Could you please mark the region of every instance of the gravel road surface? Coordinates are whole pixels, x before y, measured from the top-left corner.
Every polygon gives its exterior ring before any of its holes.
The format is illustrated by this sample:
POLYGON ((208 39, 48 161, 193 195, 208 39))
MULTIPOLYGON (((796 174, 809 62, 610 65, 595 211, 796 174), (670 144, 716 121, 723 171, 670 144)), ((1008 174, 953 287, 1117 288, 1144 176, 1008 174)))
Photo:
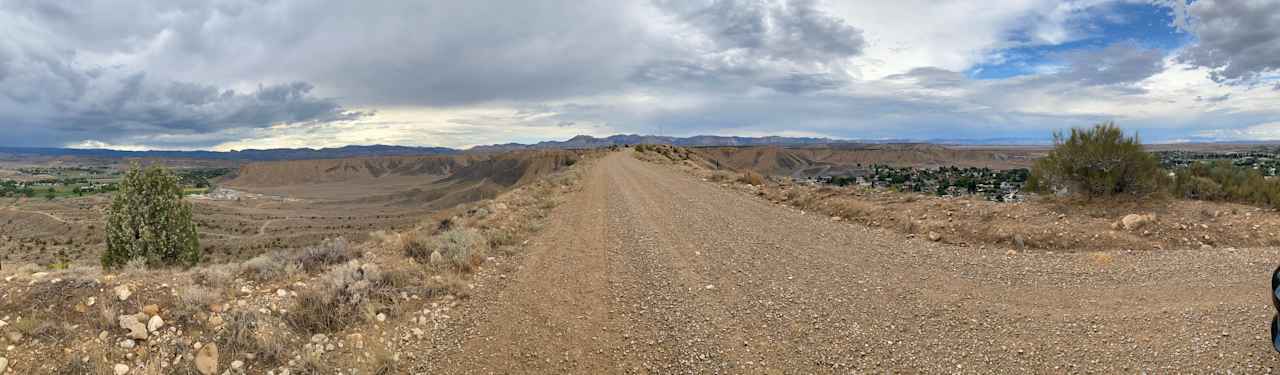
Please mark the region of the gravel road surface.
POLYGON ((532 240, 518 266, 510 266, 499 287, 477 293, 459 319, 456 343, 431 355, 433 371, 448 373, 841 373, 888 372, 961 373, 1271 372, 1280 361, 1266 336, 1272 312, 1267 292, 1269 273, 1280 259, 1277 249, 1182 251, 1011 253, 1007 250, 956 247, 848 223, 773 204, 740 191, 697 179, 673 168, 639 161, 628 152, 617 152, 598 162, 570 201, 554 210, 549 225, 532 240))

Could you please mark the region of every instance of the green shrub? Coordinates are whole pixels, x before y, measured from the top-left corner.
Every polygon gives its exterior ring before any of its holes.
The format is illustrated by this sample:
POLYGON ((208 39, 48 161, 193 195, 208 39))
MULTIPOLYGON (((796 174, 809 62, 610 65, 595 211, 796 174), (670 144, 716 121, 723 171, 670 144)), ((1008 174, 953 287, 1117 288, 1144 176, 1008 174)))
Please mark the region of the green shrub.
POLYGON ((201 255, 195 225, 192 220, 191 205, 183 200, 182 190, 178 183, 178 178, 166 169, 156 166, 143 169, 135 164, 124 176, 107 212, 106 225, 107 248, 101 259, 103 266, 108 268, 122 266, 135 259, 143 259, 148 266, 176 264, 193 265, 199 262, 201 255))
POLYGON ((1174 189, 1177 194, 1186 198, 1205 200, 1220 200, 1266 206, 1280 206, 1280 181, 1269 180, 1258 170, 1234 165, 1227 161, 1206 162, 1196 163, 1175 172, 1174 189))
POLYGON ((1111 123, 1102 123, 1089 129, 1073 128, 1069 137, 1054 132, 1054 149, 1045 157, 1035 162, 1026 186, 1033 191, 1046 192, 1062 192, 1090 197, 1112 196, 1122 194, 1145 195, 1155 191, 1159 186, 1161 171, 1155 157, 1144 150, 1136 135, 1129 137, 1118 127, 1111 123))

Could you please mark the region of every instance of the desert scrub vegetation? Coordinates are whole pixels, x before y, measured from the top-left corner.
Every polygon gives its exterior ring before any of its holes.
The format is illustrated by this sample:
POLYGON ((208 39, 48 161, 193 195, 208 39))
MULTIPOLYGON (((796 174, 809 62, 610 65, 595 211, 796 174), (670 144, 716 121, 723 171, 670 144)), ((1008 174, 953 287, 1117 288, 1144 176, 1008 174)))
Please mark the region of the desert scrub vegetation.
POLYGON ((100 260, 104 268, 119 267, 137 259, 145 260, 147 267, 176 264, 193 265, 199 262, 201 257, 199 243, 189 203, 183 200, 183 192, 175 175, 163 167, 153 166, 143 169, 135 163, 125 174, 119 185, 119 191, 114 195, 106 216, 106 229, 107 247, 100 260))
POLYGON ((764 185, 765 179, 762 175, 756 172, 752 171, 745 171, 738 179, 739 182, 750 185, 759 186, 764 185))
POLYGON ((1280 181, 1268 179, 1257 170, 1233 165, 1228 160, 1196 163, 1176 171, 1172 188, 1175 194, 1184 198, 1215 201, 1226 201, 1272 207, 1280 206, 1280 181))
MULTIPOLYGON (((491 245, 490 241, 478 229, 459 227, 452 227, 435 236, 424 238, 415 238, 405 242, 404 250, 406 255, 422 263, 437 267, 447 267, 466 272, 474 271, 482 262, 491 245)), ((502 242, 514 241, 514 238, 494 238, 502 242)))
POLYGON ((308 333, 319 333, 336 332, 375 314, 377 302, 393 302, 396 281, 401 279, 385 274, 376 263, 362 263, 358 260, 353 260, 342 265, 334 267, 320 276, 316 286, 299 293, 296 303, 285 316, 286 322, 296 330, 308 333))
MULTIPOLYGON (((319 244, 295 250, 279 250, 259 255, 227 270, 232 275, 236 274, 255 281, 270 281, 305 272, 309 274, 320 271, 331 265, 342 263, 362 257, 363 253, 356 247, 352 245, 342 237, 324 240, 319 244)), ((207 278, 214 275, 197 276, 207 278)))
POLYGON ((1027 182, 1027 188, 1032 191, 1057 193, 1063 195, 1078 195, 1090 198, 1122 195, 1143 196, 1154 192, 1160 187, 1161 169, 1155 157, 1144 149, 1137 136, 1126 136, 1123 131, 1113 123, 1102 123, 1090 128, 1073 128, 1068 136, 1058 132, 1054 132, 1054 147, 1047 156, 1035 162, 1027 182))

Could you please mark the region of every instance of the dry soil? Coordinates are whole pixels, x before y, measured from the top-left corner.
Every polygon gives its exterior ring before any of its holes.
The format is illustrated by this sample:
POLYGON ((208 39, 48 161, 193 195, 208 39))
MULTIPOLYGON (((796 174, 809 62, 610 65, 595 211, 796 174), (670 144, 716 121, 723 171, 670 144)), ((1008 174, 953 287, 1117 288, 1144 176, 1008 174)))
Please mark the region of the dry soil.
POLYGON ((1280 254, 1275 248, 1203 251, 1193 250, 1099 253, 1008 253, 1006 249, 963 248, 783 207, 745 193, 705 182, 669 167, 638 161, 627 151, 603 158, 588 175, 583 188, 552 213, 547 228, 531 241, 521 267, 512 267, 496 290, 475 295, 459 318, 459 337, 434 351, 426 366, 443 373, 738 373, 961 372, 965 373, 1268 372, 1280 361, 1266 334, 1273 313, 1268 297, 1268 277, 1280 254))

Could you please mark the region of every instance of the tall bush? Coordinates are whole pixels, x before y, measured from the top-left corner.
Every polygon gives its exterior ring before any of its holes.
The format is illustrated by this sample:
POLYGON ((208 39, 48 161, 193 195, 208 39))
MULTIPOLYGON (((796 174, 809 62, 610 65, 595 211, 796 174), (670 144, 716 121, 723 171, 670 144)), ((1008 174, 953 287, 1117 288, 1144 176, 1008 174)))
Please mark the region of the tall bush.
POLYGON ((201 258, 195 226, 193 222, 190 204, 183 200, 183 193, 176 176, 166 169, 158 166, 152 166, 144 169, 135 164, 124 176, 108 210, 106 220, 107 248, 101 259, 102 265, 109 268, 123 265, 134 259, 143 259, 148 266, 170 265, 174 264, 195 265, 201 258))
POLYGON ((1063 192, 1091 197, 1109 196, 1122 194, 1143 195, 1156 191, 1161 177, 1158 162, 1154 156, 1146 152, 1136 135, 1127 137, 1122 130, 1113 123, 1103 123, 1087 129, 1073 128, 1069 136, 1054 132, 1054 147, 1046 157, 1036 161, 1029 177, 1027 185, 1030 189, 1042 192, 1063 192))

